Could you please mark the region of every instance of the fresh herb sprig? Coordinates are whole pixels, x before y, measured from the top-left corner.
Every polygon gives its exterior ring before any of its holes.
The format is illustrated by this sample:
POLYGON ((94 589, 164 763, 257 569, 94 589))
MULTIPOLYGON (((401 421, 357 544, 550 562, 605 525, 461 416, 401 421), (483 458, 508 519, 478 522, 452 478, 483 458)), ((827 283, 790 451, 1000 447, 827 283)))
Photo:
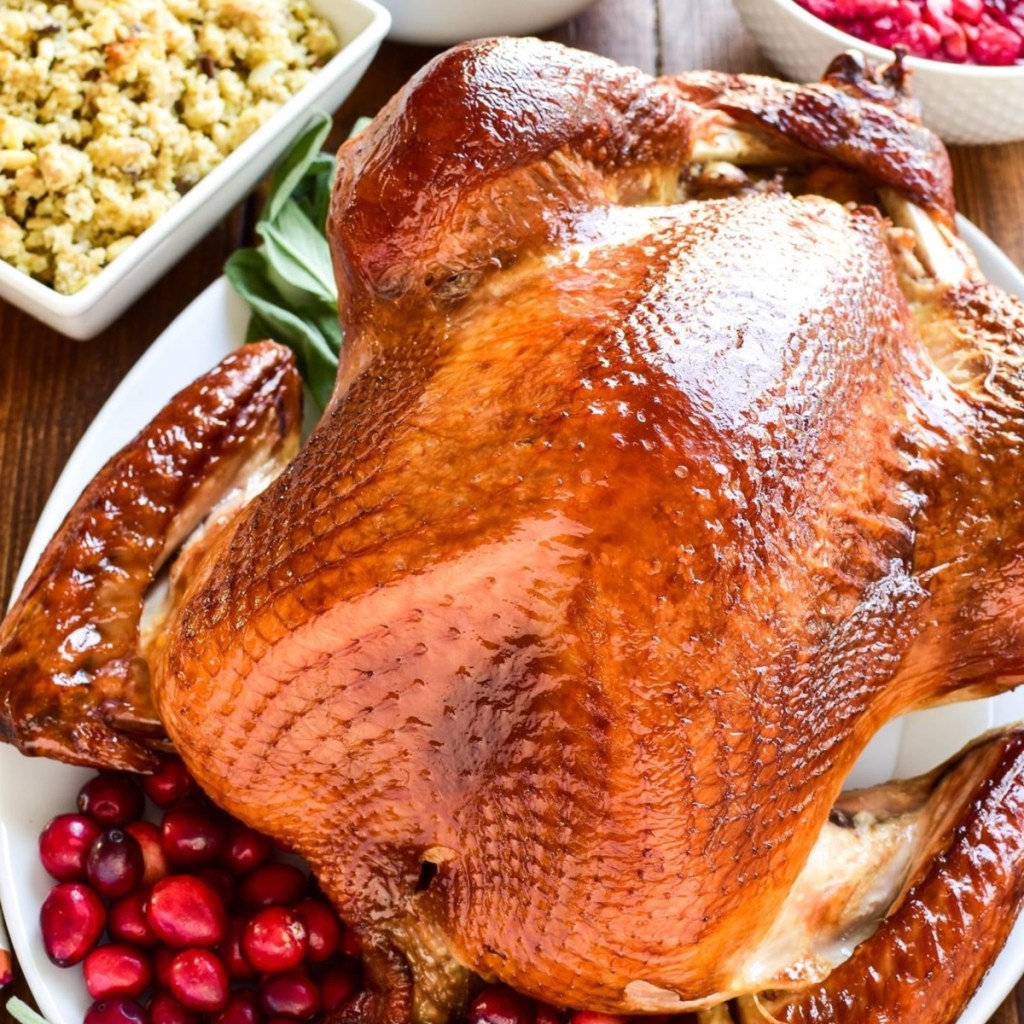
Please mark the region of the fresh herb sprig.
MULTIPOLYGON (((262 214, 255 228, 263 244, 234 252, 225 264, 225 274, 252 312, 246 335, 246 341, 270 338, 288 346, 295 352, 299 370, 321 410, 328 403, 335 380, 342 337, 338 314, 337 293, 325 230, 336 165, 335 157, 320 150, 331 128, 331 118, 318 111, 290 148, 274 174, 262 214)), ((368 121, 362 118, 352 132, 356 134, 368 121)))

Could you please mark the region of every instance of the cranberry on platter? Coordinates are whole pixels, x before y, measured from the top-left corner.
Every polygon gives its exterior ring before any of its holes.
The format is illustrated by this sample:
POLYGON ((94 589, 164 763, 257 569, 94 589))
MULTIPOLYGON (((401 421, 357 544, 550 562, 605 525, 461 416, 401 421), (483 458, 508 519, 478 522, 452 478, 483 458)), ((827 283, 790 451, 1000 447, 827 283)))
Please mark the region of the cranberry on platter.
POLYGON ((196 947, 214 947, 225 940, 227 924, 226 910, 220 895, 203 880, 191 875, 174 875, 160 881, 152 888, 147 905, 147 919, 155 934, 164 943, 175 948, 196 947))
POLYGON ((86 815, 69 813, 57 816, 46 826, 39 838, 40 861, 47 872, 58 881, 83 881, 86 874, 86 859, 90 849, 103 830, 96 821, 86 815))
POLYGON ((96 948, 85 958, 83 970, 87 990, 94 999, 101 1000, 105 998, 122 996, 135 999, 142 995, 152 982, 153 970, 148 957, 134 947, 124 944, 113 944, 96 948))
POLYGON ((265 977, 260 985, 260 1004, 265 1013, 270 1016, 284 1016, 296 1021, 308 1021, 320 1011, 320 995, 319 988, 309 975, 299 969, 265 977))
POLYGON ((149 1024, 149 1018, 142 1006, 134 1000, 122 998, 112 998, 95 1002, 86 1013, 83 1024, 149 1024))
POLYGON ((220 813, 209 806, 194 800, 185 800, 171 807, 165 812, 161 828, 161 845, 168 860, 177 867, 194 868, 214 865, 226 844, 227 832, 223 818, 220 813))
POLYGON ((146 794, 154 804, 161 808, 167 808, 188 796, 196 793, 196 784, 180 759, 176 757, 167 757, 162 759, 160 765, 153 774, 143 777, 142 783, 146 794))
POLYGON ((186 1008, 205 1014, 215 1013, 226 1007, 230 994, 230 980, 223 963, 217 955, 208 949, 187 949, 177 954, 171 962, 168 972, 168 981, 171 994, 186 1008))
POLYGON ((110 899, 122 897, 135 890, 142 882, 144 874, 144 861, 141 847, 135 838, 118 828, 112 828, 102 834, 93 844, 86 859, 86 875, 89 882, 100 895, 110 899))
POLYGON ((246 927, 242 937, 242 952, 249 964, 260 972, 271 973, 286 971, 299 966, 305 958, 308 946, 308 933, 300 918, 293 912, 283 907, 267 907, 255 914, 246 927))
POLYGON ((150 1024, 201 1024, 201 1019, 197 1013, 185 1007, 166 991, 158 991, 153 997, 148 1006, 150 1020, 150 1024))
POLYGON ((54 887, 45 899, 40 912, 40 925, 44 947, 49 958, 58 966, 66 967, 81 962, 99 941, 106 923, 106 913, 103 903, 95 891, 85 884, 68 882, 54 887))
POLYGON ((89 816, 106 828, 123 826, 142 817, 144 806, 144 795, 138 783, 131 776, 115 773, 104 773, 87 782, 81 789, 78 796, 78 808, 81 813, 89 816))
POLYGON ((242 905, 253 910, 276 905, 293 905, 302 899, 307 887, 307 879, 301 870, 293 865, 284 863, 271 863, 258 868, 243 879, 239 889, 239 899, 242 905))

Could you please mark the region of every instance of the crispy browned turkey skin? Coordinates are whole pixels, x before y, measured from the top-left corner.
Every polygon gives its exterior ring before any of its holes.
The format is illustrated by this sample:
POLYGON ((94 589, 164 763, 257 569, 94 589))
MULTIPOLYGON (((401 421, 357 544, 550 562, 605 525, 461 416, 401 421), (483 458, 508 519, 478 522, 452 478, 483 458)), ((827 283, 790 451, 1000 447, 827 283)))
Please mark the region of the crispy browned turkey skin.
MULTIPOLYGON (((251 502, 235 501, 181 560, 169 623, 156 642, 128 645, 152 670, 154 702, 169 736, 215 801, 304 854, 366 948, 370 986, 347 1016, 384 1022, 442 1021, 459 1011, 475 972, 559 1005, 636 1014, 699 1010, 739 996, 743 1019, 953 1021, 997 953, 1017 913, 1024 846, 1024 731, 1004 730, 922 779, 840 796, 848 770, 881 724, 908 710, 1005 689, 1024 679, 1022 516, 1016 491, 1021 461, 1023 307, 983 282, 954 235, 948 161, 940 143, 917 123, 897 67, 875 77, 846 57, 815 87, 700 73, 659 79, 547 43, 501 40, 462 45, 429 64, 342 153, 329 226, 347 338, 333 402, 301 453, 251 502)), ((39 752, 104 764, 98 744, 78 744, 68 712, 99 715, 87 685, 54 712, 52 654, 66 638, 38 612, 38 578, 0 635, 0 734, 39 752)), ((279 472, 298 417, 281 417, 271 446, 256 421, 240 435, 267 479, 279 472)), ((42 578, 75 572, 84 512, 64 524, 63 563, 50 558, 42 578)), ((109 500, 110 535, 128 548, 117 500, 109 500)), ((122 717, 148 722, 144 692, 122 717)), ((116 491, 112 469, 93 486, 116 491)))

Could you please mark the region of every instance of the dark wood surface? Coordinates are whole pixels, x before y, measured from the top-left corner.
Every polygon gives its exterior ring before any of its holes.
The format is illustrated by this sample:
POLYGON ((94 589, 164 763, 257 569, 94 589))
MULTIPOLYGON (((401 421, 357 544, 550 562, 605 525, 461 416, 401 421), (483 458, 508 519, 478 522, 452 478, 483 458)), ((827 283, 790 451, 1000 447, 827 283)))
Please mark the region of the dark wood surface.
MULTIPOLYGON (((239 207, 105 333, 86 344, 70 341, 0 301, 0 602, 6 606, 19 562, 46 497, 80 437, 120 379, 173 318, 219 273, 229 252, 248 239, 256 206, 253 199, 239 207)), ((726 0, 600 0, 588 11, 550 34, 561 40, 658 73, 701 67, 740 71, 770 70, 726 0)), ((954 152, 959 206, 1020 265, 1024 265, 1024 143, 1012 146, 961 149, 954 152)), ((336 117, 334 142, 344 138, 356 117, 371 114, 435 51, 386 43, 362 82, 336 117)), ((1024 986, 1019 986, 993 1019, 1000 1024, 1024 1024, 1024 986)), ((25 984, 18 979, 13 990, 26 997, 25 984)), ((0 1009, 0 1024, 11 1022, 0 1009)))

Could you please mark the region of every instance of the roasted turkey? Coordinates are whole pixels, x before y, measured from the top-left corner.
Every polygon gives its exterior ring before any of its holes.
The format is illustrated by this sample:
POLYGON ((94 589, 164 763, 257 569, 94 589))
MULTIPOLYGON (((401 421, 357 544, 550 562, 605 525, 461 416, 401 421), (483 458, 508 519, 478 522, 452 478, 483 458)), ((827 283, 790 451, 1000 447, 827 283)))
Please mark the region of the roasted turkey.
POLYGON ((369 986, 345 1015, 355 1022, 438 1024, 458 1015, 478 975, 560 1006, 633 1014, 707 1011, 731 999, 742 1020, 952 1022, 1001 947, 1019 909, 1024 847, 1024 729, 990 734, 926 777, 844 794, 848 770, 883 723, 909 710, 1000 692, 1024 680, 1024 507, 1016 490, 1024 463, 1024 305, 985 282, 956 234, 948 159, 939 141, 919 124, 899 64, 877 72, 844 55, 815 86, 706 73, 653 77, 537 40, 493 40, 461 45, 430 62, 341 153, 329 226, 346 338, 333 401, 298 455, 299 386, 289 353, 270 342, 244 348, 187 390, 103 470, 72 511, 0 631, 0 736, 31 753, 146 772, 170 741, 217 804, 303 854, 365 948, 369 986), (146 592, 166 563, 171 575, 162 606, 146 592))

